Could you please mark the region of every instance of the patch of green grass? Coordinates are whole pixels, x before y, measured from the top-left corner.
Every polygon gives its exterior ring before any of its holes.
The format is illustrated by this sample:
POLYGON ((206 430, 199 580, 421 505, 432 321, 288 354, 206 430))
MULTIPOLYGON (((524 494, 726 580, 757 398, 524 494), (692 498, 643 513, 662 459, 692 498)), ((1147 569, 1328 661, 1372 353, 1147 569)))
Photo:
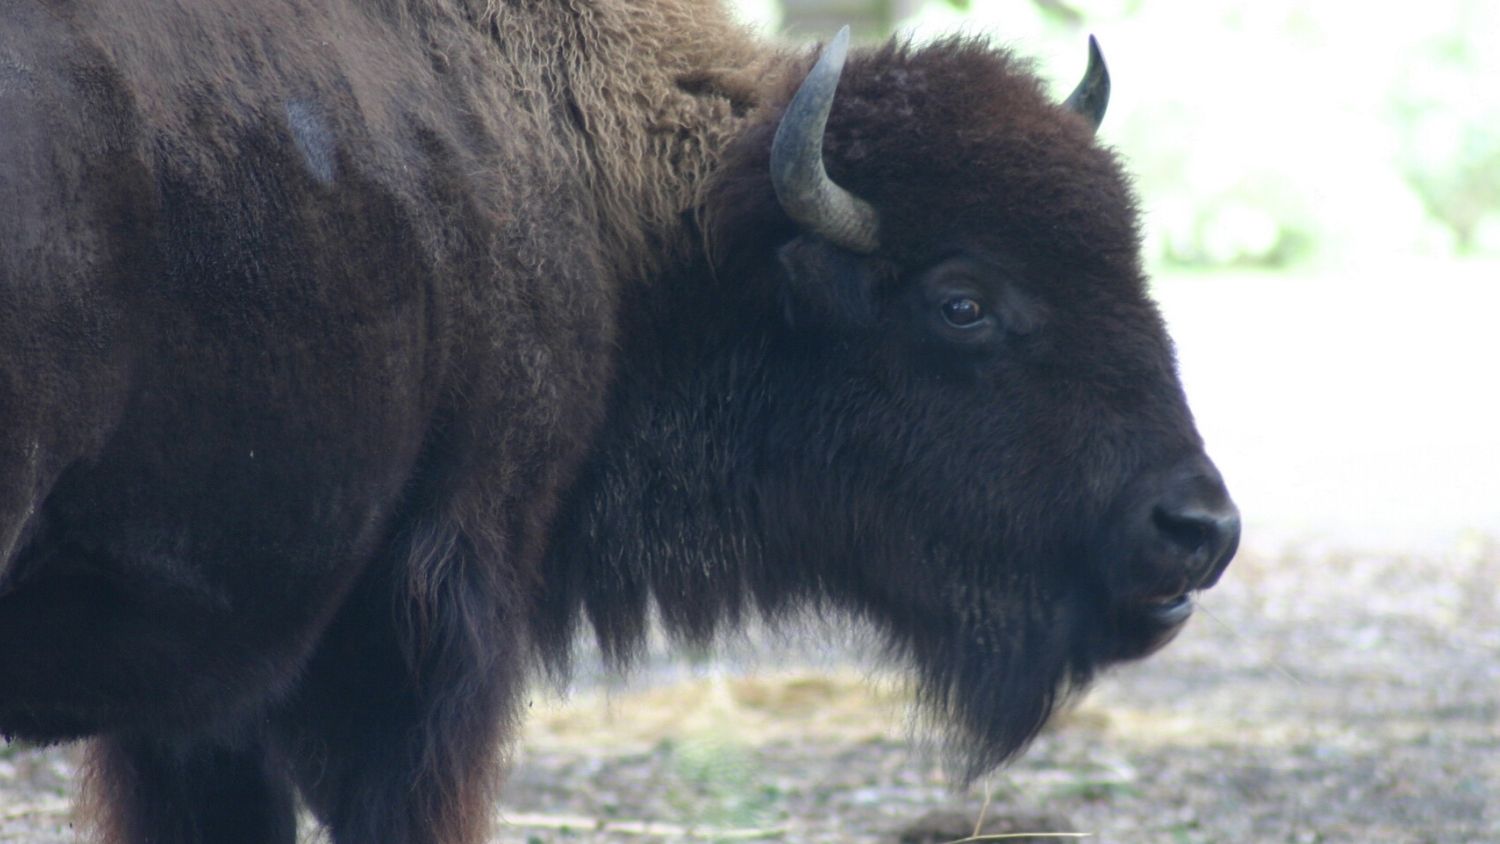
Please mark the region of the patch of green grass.
POLYGON ((782 817, 779 807, 784 796, 779 786, 761 781, 756 773, 761 768, 750 749, 724 737, 709 737, 679 742, 663 749, 672 759, 670 780, 662 784, 668 789, 667 797, 682 825, 727 828, 767 827, 782 817))
POLYGON ((1120 797, 1139 797, 1143 793, 1132 784, 1110 779, 1079 779, 1057 786, 1052 792, 1053 797, 1078 799, 1088 802, 1107 802, 1120 797))
POLYGON ((1195 821, 1175 824, 1167 830, 1174 844, 1206 844, 1206 840, 1201 831, 1199 824, 1195 821))

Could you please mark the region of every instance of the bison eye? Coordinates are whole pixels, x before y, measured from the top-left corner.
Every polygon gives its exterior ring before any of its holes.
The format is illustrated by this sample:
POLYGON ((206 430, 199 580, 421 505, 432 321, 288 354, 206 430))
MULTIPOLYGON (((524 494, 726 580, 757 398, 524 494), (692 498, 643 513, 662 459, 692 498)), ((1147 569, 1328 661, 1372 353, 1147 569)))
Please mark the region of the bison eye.
POLYGON ((979 324, 984 317, 984 311, 979 302, 972 298, 966 297, 952 297, 943 302, 941 308, 944 319, 949 325, 959 328, 968 328, 979 324))

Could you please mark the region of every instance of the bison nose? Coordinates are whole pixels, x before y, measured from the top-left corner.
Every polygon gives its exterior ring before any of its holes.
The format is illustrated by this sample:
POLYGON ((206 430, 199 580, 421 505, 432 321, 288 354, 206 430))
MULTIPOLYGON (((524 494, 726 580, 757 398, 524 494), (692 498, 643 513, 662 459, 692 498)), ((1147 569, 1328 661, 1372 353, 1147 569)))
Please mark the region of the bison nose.
POLYGON ((1153 523, 1167 541, 1178 549, 1188 563, 1189 583, 1191 589, 1201 589, 1213 586, 1222 574, 1238 545, 1240 533, 1240 520, 1237 510, 1231 505, 1223 509, 1185 508, 1176 509, 1159 505, 1152 514, 1153 523))
POLYGON ((1216 583, 1236 551, 1240 536, 1240 517, 1216 469, 1205 460, 1195 460, 1193 465, 1175 476, 1151 512, 1151 522, 1158 536, 1184 565, 1188 589, 1206 589, 1216 583))

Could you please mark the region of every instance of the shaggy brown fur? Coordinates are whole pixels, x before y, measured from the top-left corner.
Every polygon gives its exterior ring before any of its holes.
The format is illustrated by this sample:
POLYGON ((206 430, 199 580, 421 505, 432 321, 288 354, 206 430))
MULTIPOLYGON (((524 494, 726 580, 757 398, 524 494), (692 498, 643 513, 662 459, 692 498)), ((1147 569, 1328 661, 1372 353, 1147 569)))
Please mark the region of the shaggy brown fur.
POLYGON ((813 56, 759 42, 699 0, 0 0, 0 508, 0 733, 40 741, 90 741, 89 801, 105 842, 293 842, 298 795, 341 842, 473 844, 485 836, 491 787, 537 659, 563 668, 585 617, 608 653, 623 660, 638 646, 653 606, 676 634, 704 641, 749 613, 827 606, 872 621, 917 673, 926 702, 954 728, 975 772, 1018 752, 1065 692, 1104 664, 1149 653, 1181 626, 1180 596, 1218 578, 1228 540, 1183 513, 1233 511, 1192 427, 1160 320, 1143 292, 1133 202, 1113 157, 1095 144, 1087 122, 1048 101, 1025 67, 986 45, 958 40, 917 51, 894 45, 852 59, 828 123, 829 171, 881 214, 881 249, 858 255, 798 229, 777 204, 768 176, 770 137, 813 56), (967 297, 985 318, 977 332, 943 322, 943 307, 967 297))

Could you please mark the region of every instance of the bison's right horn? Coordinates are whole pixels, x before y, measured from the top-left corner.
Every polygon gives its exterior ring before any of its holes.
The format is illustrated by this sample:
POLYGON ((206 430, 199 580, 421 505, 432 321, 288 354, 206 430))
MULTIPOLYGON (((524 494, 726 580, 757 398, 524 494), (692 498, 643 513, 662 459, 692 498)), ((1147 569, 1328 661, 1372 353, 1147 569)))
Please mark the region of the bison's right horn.
POLYGON ((829 43, 789 104, 776 133, 772 146, 771 167, 772 181, 780 203, 788 215, 803 228, 851 251, 868 254, 878 247, 879 216, 872 206, 833 182, 824 168, 822 155, 823 135, 848 50, 849 29, 846 25, 829 43))
POLYGON ((1101 124, 1108 105, 1111 87, 1109 75, 1096 38, 1090 34, 1089 41, 1089 55, 1084 77, 1064 103, 1066 107, 1087 119, 1096 132, 1101 124))

